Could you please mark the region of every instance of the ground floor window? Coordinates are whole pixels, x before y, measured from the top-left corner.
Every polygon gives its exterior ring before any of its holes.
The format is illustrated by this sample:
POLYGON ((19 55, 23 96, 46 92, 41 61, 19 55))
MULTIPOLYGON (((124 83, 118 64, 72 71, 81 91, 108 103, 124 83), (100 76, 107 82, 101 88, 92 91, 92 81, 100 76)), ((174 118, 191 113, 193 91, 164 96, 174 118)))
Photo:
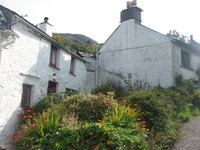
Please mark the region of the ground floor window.
POLYGON ((48 84, 48 88, 47 92, 48 94, 52 93, 56 93, 57 86, 57 82, 51 81, 50 80, 48 84))
POLYGON ((30 106, 31 99, 32 85, 24 84, 23 83, 23 88, 21 102, 21 107, 24 108, 29 108, 30 106))

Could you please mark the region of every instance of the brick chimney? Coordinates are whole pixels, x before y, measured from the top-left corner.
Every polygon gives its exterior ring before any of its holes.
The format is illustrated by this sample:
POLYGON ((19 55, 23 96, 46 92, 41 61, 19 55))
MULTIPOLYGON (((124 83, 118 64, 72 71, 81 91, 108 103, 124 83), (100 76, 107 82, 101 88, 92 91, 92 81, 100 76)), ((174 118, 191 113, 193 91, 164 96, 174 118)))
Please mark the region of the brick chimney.
POLYGON ((127 2, 127 9, 121 11, 120 15, 121 15, 120 19, 121 18, 120 22, 123 22, 131 19, 135 19, 135 22, 141 24, 142 20, 141 19, 141 15, 142 9, 140 9, 140 8, 136 6, 136 2, 132 1, 134 2, 127 2))
POLYGON ((47 34, 52 37, 53 30, 53 26, 52 25, 48 23, 48 19, 49 21, 48 17, 45 17, 43 22, 39 24, 39 29, 46 33, 47 34))

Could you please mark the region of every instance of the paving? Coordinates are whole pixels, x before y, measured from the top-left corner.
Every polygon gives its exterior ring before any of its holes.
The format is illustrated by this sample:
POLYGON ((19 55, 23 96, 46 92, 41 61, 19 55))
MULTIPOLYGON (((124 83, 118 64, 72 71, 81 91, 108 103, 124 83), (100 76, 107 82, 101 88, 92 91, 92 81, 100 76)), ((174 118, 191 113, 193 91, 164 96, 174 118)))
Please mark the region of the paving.
POLYGON ((180 131, 179 138, 177 140, 173 150, 200 150, 200 116, 199 116, 195 118, 191 121, 183 125, 180 131))

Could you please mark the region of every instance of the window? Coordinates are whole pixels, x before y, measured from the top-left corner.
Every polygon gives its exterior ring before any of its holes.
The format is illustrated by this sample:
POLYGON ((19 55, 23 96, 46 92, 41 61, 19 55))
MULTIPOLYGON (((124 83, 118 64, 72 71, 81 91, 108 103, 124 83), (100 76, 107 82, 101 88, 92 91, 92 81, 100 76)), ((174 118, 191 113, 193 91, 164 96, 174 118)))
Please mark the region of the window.
POLYGON ((191 68, 190 59, 190 54, 184 51, 181 51, 181 65, 186 68, 190 69, 191 68))
POLYGON ((21 102, 21 107, 24 108, 29 108, 30 106, 31 94, 32 86, 27 84, 23 84, 23 88, 21 102))
POLYGON ((48 89, 47 93, 49 94, 52 93, 56 93, 57 86, 57 82, 49 81, 48 85, 48 89))
POLYGON ((75 70, 76 72, 75 68, 76 70, 76 59, 73 57, 71 57, 70 70, 70 74, 75 75, 75 70))
POLYGON ((49 65, 53 67, 57 67, 58 63, 58 58, 57 60, 58 56, 58 49, 54 46, 52 44, 51 48, 50 57, 50 64, 49 65))

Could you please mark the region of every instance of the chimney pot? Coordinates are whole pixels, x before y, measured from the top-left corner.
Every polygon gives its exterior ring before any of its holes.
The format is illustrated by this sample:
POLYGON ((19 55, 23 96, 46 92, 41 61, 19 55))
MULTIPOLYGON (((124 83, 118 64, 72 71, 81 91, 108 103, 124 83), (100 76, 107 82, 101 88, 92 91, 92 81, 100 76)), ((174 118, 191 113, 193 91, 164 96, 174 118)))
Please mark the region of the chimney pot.
POLYGON ((48 23, 48 19, 50 18, 46 17, 44 19, 44 23, 48 23))

